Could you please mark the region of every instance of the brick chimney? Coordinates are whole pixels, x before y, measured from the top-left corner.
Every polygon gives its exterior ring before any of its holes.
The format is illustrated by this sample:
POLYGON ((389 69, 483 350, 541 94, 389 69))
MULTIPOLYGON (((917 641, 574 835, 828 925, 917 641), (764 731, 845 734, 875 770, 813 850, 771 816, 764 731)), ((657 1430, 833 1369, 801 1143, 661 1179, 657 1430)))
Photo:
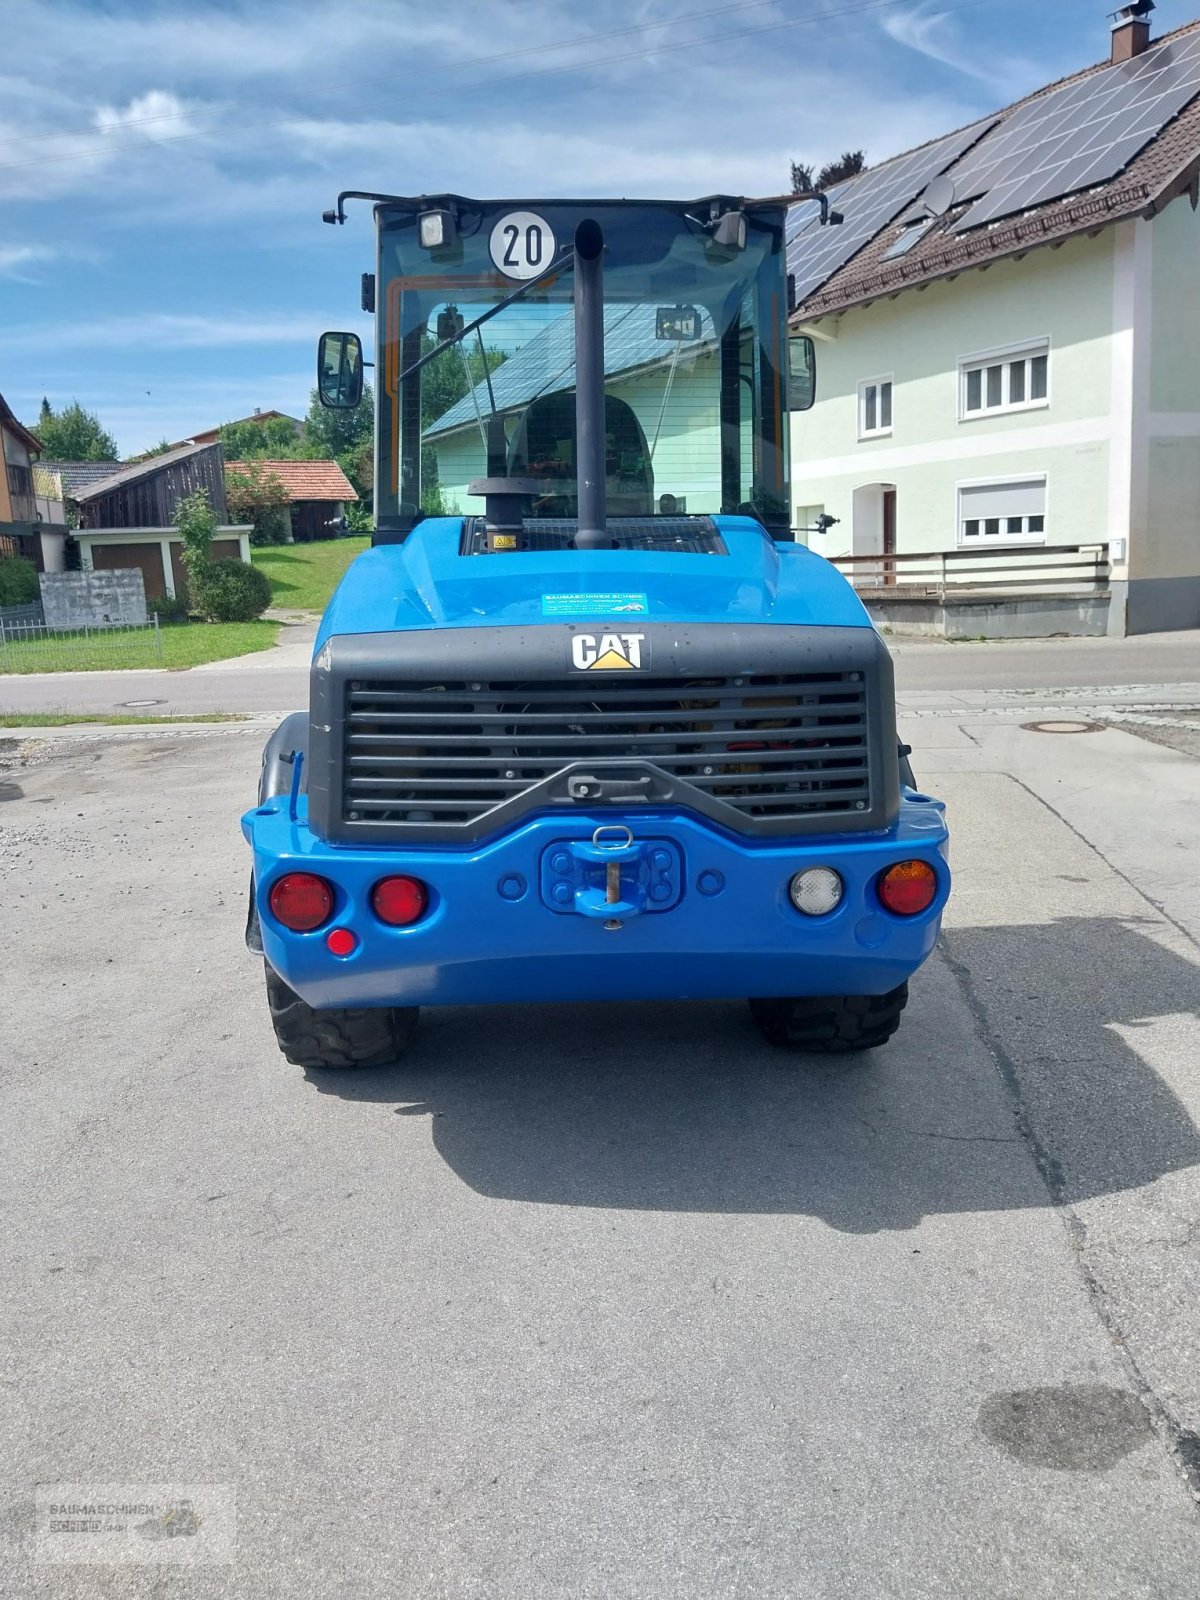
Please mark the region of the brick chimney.
POLYGON ((1111 62, 1116 64, 1130 60, 1144 52, 1148 47, 1150 40, 1149 13, 1155 9, 1154 0, 1134 0, 1134 3, 1123 5, 1113 16, 1111 62))

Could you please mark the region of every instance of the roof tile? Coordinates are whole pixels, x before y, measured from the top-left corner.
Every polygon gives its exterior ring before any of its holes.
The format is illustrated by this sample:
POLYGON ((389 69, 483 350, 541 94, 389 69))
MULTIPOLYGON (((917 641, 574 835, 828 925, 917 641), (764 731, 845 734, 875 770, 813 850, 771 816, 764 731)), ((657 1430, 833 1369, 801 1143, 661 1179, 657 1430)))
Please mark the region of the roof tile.
MULTIPOLYGON (((251 465, 263 472, 277 476, 284 484, 289 502, 308 501, 333 501, 356 502, 360 497, 336 461, 256 460, 251 465)), ((239 462, 226 464, 226 481, 228 486, 230 478, 239 474, 239 462)))

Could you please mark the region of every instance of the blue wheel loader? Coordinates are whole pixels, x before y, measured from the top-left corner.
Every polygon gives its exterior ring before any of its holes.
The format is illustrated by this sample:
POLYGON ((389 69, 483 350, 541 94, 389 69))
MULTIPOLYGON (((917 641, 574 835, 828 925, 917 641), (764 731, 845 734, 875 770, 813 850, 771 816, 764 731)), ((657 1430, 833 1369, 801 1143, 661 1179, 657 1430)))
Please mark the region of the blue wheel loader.
MULTIPOLYGON (((788 412, 813 402, 812 343, 790 337, 784 201, 715 196, 693 201, 493 200, 344 193, 326 221, 343 222, 348 198, 373 204, 378 257, 363 281, 363 310, 375 312, 375 534, 334 593, 314 642, 308 711, 289 716, 266 744, 258 803, 242 820, 254 859, 247 943, 265 958, 268 1000, 283 1054, 306 1069, 387 1064, 406 1048, 421 1005, 744 998, 771 1044, 834 1054, 878 1047, 898 1028, 911 977, 933 951, 950 885, 943 805, 918 791, 896 733, 892 660, 854 591, 832 566, 796 541, 790 514, 788 412)), ((325 333, 318 349, 319 398, 338 409, 360 403, 367 363, 357 334, 325 333)))

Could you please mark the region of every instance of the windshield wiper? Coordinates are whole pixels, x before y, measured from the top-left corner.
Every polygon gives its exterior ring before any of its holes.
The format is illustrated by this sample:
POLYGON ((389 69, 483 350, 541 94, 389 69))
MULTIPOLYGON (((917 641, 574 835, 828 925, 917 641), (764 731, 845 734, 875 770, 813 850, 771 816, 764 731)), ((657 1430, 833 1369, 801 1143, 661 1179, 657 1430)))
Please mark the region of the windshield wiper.
POLYGON ((405 369, 396 381, 398 385, 422 369, 438 356, 464 339, 471 333, 479 329, 494 317, 552 276, 574 266, 574 251, 565 251, 544 270, 461 328, 452 338, 444 340, 405 369))

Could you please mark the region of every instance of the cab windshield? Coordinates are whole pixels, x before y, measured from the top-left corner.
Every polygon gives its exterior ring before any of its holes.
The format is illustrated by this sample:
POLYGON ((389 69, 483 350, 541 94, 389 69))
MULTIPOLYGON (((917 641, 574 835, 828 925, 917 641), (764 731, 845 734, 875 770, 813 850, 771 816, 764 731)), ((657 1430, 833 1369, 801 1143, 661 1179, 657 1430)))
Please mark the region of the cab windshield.
POLYGON ((572 243, 578 223, 592 217, 604 232, 605 435, 608 515, 640 517, 749 512, 783 535, 788 523, 785 372, 786 336, 782 212, 747 210, 744 244, 714 239, 713 203, 478 202, 448 197, 380 207, 378 395, 381 449, 377 510, 381 525, 406 530, 426 514, 481 515, 485 504, 469 487, 481 478, 518 477, 537 484, 530 514, 537 519, 576 517, 575 380, 572 243), (473 330, 471 324, 516 293, 517 297, 473 330))

